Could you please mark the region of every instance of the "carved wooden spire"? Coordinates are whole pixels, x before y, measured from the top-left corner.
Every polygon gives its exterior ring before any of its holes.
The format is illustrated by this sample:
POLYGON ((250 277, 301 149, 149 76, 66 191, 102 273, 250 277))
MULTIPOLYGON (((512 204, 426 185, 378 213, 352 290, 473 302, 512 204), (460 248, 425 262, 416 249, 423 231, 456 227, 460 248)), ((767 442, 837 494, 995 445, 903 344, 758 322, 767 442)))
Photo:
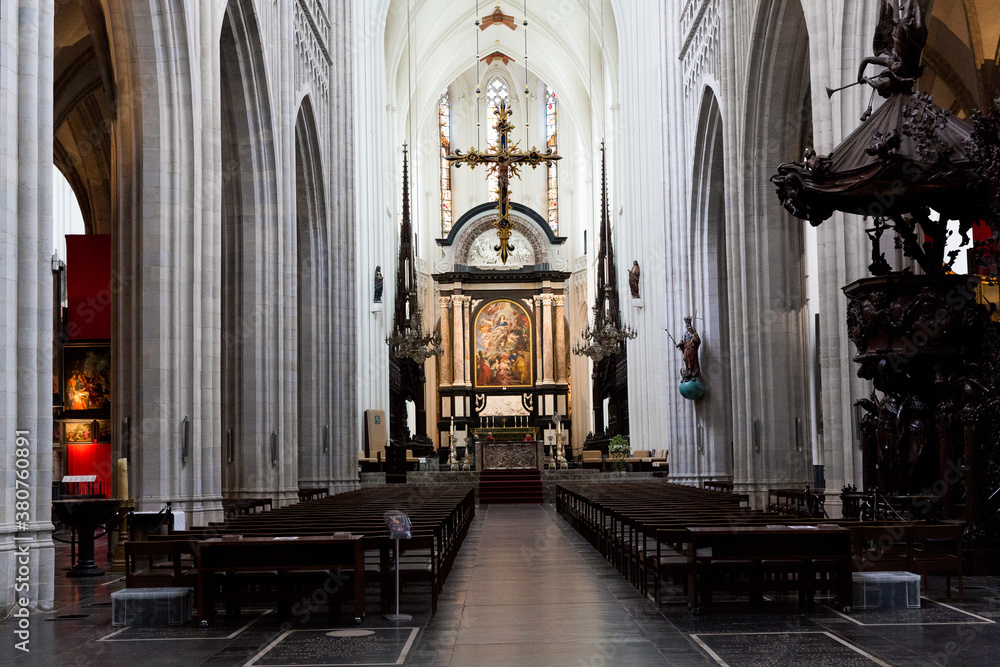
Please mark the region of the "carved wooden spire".
POLYGON ((400 230, 400 241, 397 265, 397 274, 394 317, 394 330, 401 332, 419 324, 417 319, 418 305, 418 295, 410 213, 408 174, 408 153, 407 146, 404 142, 403 151, 403 163, 402 222, 400 230))
POLYGON ((601 222, 597 274, 597 284, 596 297, 599 301, 595 305, 595 329, 602 329, 607 322, 619 329, 621 320, 617 283, 617 277, 609 208, 606 165, 606 148, 602 141, 601 155, 602 183, 601 208, 601 222))

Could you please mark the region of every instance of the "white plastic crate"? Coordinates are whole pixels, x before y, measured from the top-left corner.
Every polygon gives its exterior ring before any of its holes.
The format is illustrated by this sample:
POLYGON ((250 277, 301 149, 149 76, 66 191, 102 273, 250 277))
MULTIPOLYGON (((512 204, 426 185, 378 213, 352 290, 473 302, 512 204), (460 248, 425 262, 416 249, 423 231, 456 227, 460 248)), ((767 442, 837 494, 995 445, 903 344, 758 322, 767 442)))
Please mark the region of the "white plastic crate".
POLYGON ((194 592, 192 588, 172 587, 171 588, 127 588, 112 592, 112 620, 114 626, 164 627, 183 624, 189 621, 193 615, 194 592))
POLYGON ((853 574, 854 609, 920 609, 920 575, 902 571, 891 571, 889 572, 857 572, 853 574))

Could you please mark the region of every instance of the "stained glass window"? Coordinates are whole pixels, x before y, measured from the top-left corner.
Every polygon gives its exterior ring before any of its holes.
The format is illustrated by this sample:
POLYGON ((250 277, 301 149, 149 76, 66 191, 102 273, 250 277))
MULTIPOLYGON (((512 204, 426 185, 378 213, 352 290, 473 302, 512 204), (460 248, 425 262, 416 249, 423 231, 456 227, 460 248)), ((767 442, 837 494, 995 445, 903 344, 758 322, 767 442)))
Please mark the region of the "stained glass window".
POLYGON ((439 125, 440 147, 440 177, 442 234, 447 235, 450 231, 453 223, 452 208, 452 195, 450 173, 450 164, 446 158, 450 154, 451 122, 450 100, 446 90, 439 99, 439 125))
MULTIPOLYGON (((489 150, 496 150, 499 138, 496 128, 496 117, 494 112, 502 100, 507 101, 508 105, 510 100, 508 86, 503 80, 498 77, 491 80, 487 88, 486 96, 487 100, 487 141, 489 150)), ((497 173, 493 172, 488 179, 490 201, 497 201, 499 197, 499 186, 497 173)))
MULTIPOLYGON (((551 161, 547 166, 547 190, 548 212, 548 222, 554 233, 558 229, 558 170, 557 163, 551 161)), ((558 121, 557 108, 557 100, 555 92, 547 85, 546 90, 546 136, 547 148, 553 151, 557 151, 557 125, 558 121)))

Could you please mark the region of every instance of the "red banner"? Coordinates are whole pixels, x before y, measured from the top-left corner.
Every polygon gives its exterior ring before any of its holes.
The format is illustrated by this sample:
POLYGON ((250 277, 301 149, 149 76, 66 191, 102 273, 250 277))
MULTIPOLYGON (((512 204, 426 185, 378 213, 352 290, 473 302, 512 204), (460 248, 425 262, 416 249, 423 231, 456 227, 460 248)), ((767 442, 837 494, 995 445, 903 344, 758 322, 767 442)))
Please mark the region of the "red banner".
POLYGON ((72 340, 106 340, 111 338, 111 305, 112 293, 111 270, 111 235, 66 235, 67 263, 68 338, 72 340))

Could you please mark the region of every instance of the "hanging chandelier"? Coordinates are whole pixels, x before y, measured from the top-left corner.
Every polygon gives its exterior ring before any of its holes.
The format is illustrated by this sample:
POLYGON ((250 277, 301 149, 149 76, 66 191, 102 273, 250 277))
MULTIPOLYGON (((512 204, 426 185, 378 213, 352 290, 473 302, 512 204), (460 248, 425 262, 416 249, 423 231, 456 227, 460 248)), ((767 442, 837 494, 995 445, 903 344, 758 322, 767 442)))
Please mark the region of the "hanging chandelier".
POLYGON ((421 311, 418 309, 414 315, 401 324, 396 326, 386 340, 393 354, 398 357, 411 359, 420 365, 430 357, 435 357, 443 355, 444 351, 441 345, 441 334, 437 331, 432 333, 423 331, 421 311))
POLYGON ((613 318, 602 317, 596 305, 595 310, 594 326, 588 323, 581 332, 582 341, 573 347, 573 353, 580 356, 588 356, 596 363, 619 352, 623 347, 625 341, 635 339, 638 332, 627 325, 621 326, 614 322, 613 318))

